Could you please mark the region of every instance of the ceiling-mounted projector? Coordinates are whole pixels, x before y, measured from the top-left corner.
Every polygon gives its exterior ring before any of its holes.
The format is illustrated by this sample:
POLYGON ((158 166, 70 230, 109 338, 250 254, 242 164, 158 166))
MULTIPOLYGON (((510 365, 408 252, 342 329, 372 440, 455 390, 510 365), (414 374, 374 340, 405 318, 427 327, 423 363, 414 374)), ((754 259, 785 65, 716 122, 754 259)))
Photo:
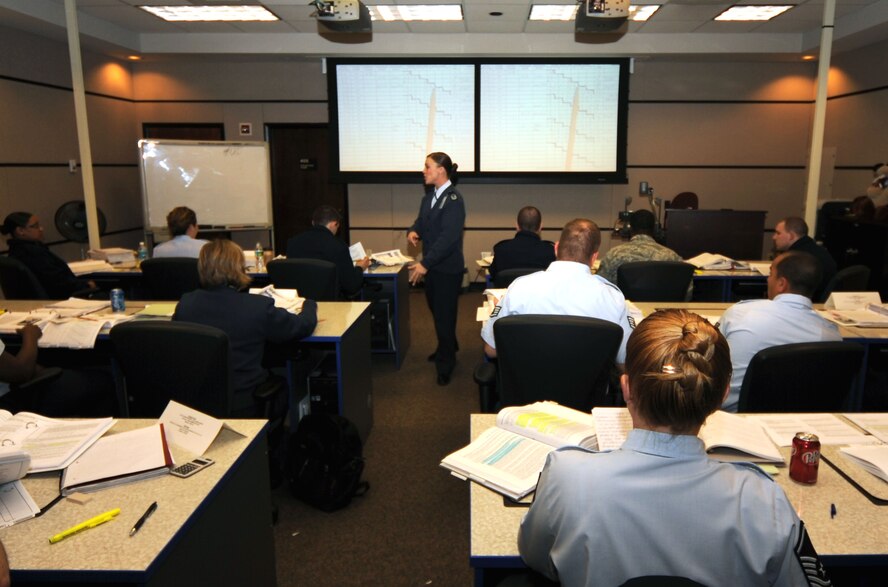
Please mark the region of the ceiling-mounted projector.
POLYGON ((373 32, 370 14, 368 8, 358 0, 313 0, 309 5, 314 5, 317 10, 315 14, 319 24, 330 32, 367 33, 373 32))
POLYGON ((581 4, 577 12, 575 24, 577 33, 591 33, 614 32, 626 23, 629 15, 630 0, 580 0, 581 4))

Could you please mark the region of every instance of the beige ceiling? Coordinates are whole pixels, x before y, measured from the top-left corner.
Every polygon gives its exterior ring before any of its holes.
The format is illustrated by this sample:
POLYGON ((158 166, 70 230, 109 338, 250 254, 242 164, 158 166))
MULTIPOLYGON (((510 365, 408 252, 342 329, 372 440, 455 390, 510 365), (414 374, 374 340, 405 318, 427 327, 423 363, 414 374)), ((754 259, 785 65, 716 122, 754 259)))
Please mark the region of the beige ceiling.
MULTIPOLYGON (((818 52, 825 0, 784 0, 795 7, 771 21, 762 23, 718 23, 711 19, 734 2, 711 0, 637 0, 637 4, 664 4, 647 23, 629 22, 627 34, 617 38, 606 35, 575 39, 573 22, 528 22, 531 3, 572 3, 566 0, 441 0, 437 2, 463 4, 463 22, 373 23, 373 37, 333 39, 321 35, 307 0, 197 0, 77 0, 82 45, 118 54, 139 53, 146 57, 180 54, 306 56, 551 56, 612 55, 654 58, 691 55, 700 58, 795 58, 804 53, 818 52), (282 20, 269 23, 167 23, 135 7, 146 4, 263 4, 282 20)), ((888 0, 835 0, 834 53, 888 39, 888 0)), ((65 33, 64 0, 0 0, 0 25, 61 39, 65 33)), ((423 4, 434 0, 366 0, 366 4, 423 4)), ((739 1, 735 3, 764 4, 762 0, 739 1)))

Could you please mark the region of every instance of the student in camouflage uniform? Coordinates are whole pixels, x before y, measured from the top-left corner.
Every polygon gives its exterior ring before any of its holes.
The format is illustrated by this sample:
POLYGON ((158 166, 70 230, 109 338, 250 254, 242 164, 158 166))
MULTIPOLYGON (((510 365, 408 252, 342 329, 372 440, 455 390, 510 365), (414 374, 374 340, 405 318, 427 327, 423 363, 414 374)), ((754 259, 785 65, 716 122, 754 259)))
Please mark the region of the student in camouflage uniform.
POLYGON ((603 277, 612 283, 617 284, 618 269, 622 264, 630 262, 653 261, 684 261, 679 255, 670 249, 657 243, 653 237, 655 225, 655 217, 649 210, 639 210, 632 213, 630 217, 630 231, 631 237, 629 242, 619 245, 608 251, 602 260, 597 274, 603 277))

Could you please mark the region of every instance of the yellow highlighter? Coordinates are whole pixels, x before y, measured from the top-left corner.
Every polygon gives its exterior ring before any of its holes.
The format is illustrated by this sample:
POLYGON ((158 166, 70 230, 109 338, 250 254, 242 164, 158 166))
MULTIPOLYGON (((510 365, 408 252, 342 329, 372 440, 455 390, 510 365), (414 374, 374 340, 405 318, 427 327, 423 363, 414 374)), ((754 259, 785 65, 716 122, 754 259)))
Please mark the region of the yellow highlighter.
POLYGON ((115 508, 74 526, 49 538, 49 543, 54 544, 72 535, 87 529, 95 527, 111 520, 120 513, 120 508, 115 508))

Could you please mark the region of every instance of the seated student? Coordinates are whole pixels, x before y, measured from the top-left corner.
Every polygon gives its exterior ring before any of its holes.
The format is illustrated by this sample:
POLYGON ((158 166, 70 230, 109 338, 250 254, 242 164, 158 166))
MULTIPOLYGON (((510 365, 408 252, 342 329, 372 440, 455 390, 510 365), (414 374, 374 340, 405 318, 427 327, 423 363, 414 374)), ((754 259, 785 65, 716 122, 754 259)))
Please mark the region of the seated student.
POLYGON ((312 228, 288 240, 286 251, 287 258, 295 258, 314 259, 328 261, 336 265, 339 285, 342 292, 346 297, 353 297, 360 291, 363 283, 363 271, 370 266, 369 256, 352 263, 348 245, 336 237, 343 217, 333 206, 323 205, 315 209, 312 215, 312 228))
POLYGON ((0 229, 0 233, 8 235, 9 257, 16 259, 30 269, 51 299, 66 299, 75 294, 81 294, 90 290, 96 290, 96 285, 93 281, 79 278, 74 275, 65 261, 53 253, 44 243, 44 230, 38 217, 28 212, 13 212, 7 216, 0 229))
POLYGON ((233 412, 248 417, 256 414, 252 391, 269 377, 262 365, 265 342, 283 342, 304 338, 312 333, 317 323, 317 303, 306 299, 300 314, 293 314, 282 308, 275 308, 272 298, 240 292, 251 281, 244 269, 243 251, 232 240, 212 240, 200 250, 198 268, 202 289, 185 294, 177 305, 173 320, 197 323, 215 327, 225 331, 229 336, 232 384, 234 399, 233 412))
POLYGON ((843 340, 836 325, 820 316, 812 307, 812 297, 820 281, 820 269, 817 260, 811 255, 801 252, 788 252, 779 256, 772 262, 767 282, 768 300, 746 300, 729 307, 722 316, 718 327, 730 345, 733 368, 730 392, 721 408, 726 411, 737 412, 740 390, 749 364, 755 354, 762 349, 780 345, 796 343, 843 340))
POLYGON ((153 258, 176 257, 198 258, 201 248, 209 241, 195 238, 198 233, 198 226, 195 212, 188 207, 175 207, 167 216, 167 224, 171 239, 156 246, 153 252, 153 258))
POLYGON ((653 213, 647 210, 637 210, 630 215, 630 241, 619 245, 609 250, 603 258, 597 273, 612 283, 617 284, 619 267, 625 263, 647 261, 684 261, 679 254, 653 240, 656 224, 656 219, 653 213))
POLYGON ((620 382, 634 426, 621 448, 607 453, 594 453, 578 448, 566 448, 551 452, 540 478, 533 503, 521 524, 518 541, 520 554, 528 566, 566 587, 599 585, 613 587, 635 577, 655 576, 684 577, 703 585, 829 585, 803 524, 780 486, 756 466, 744 463, 721 463, 709 458, 697 433, 708 416, 717 410, 727 392, 732 366, 726 340, 703 317, 681 310, 655 312, 639 324, 628 341, 626 371, 620 382))
POLYGON ((491 278, 495 278, 501 270, 516 268, 531 268, 546 269, 555 259, 554 244, 550 241, 543 241, 540 236, 542 228, 541 223, 541 213, 536 207, 526 206, 519 210, 516 222, 516 228, 517 232, 513 238, 498 242, 493 249, 494 258, 489 268, 491 278))
POLYGON ((41 329, 29 323, 17 331, 21 338, 21 346, 16 356, 6 350, 4 343, 0 339, 0 408, 15 413, 23 411, 33 412, 49 417, 106 417, 116 414, 115 390, 111 373, 102 369, 65 369, 57 379, 27 390, 10 390, 9 384, 19 384, 27 382, 39 375, 43 368, 37 364, 38 341, 42 334, 41 329))
POLYGON ((811 298, 816 302, 823 302, 821 298, 825 289, 837 271, 837 265, 830 253, 823 247, 817 244, 808 234, 808 224, 800 217, 787 217, 778 222, 775 227, 775 231, 772 237, 775 249, 778 253, 787 251, 804 252, 813 256, 818 260, 821 270, 821 280, 811 298))
POLYGON ((623 328, 624 334, 616 359, 621 364, 625 355, 625 345, 631 329, 628 319, 624 296, 617 287, 600 277, 592 274, 591 269, 597 257, 601 239, 600 231, 594 221, 578 218, 566 223, 555 249, 557 258, 546 270, 521 277, 512 282, 503 298, 497 304, 481 331, 485 352, 490 359, 496 357, 495 339, 493 330, 496 320, 511 315, 536 314, 582 316, 596 318, 613 322, 623 328))

